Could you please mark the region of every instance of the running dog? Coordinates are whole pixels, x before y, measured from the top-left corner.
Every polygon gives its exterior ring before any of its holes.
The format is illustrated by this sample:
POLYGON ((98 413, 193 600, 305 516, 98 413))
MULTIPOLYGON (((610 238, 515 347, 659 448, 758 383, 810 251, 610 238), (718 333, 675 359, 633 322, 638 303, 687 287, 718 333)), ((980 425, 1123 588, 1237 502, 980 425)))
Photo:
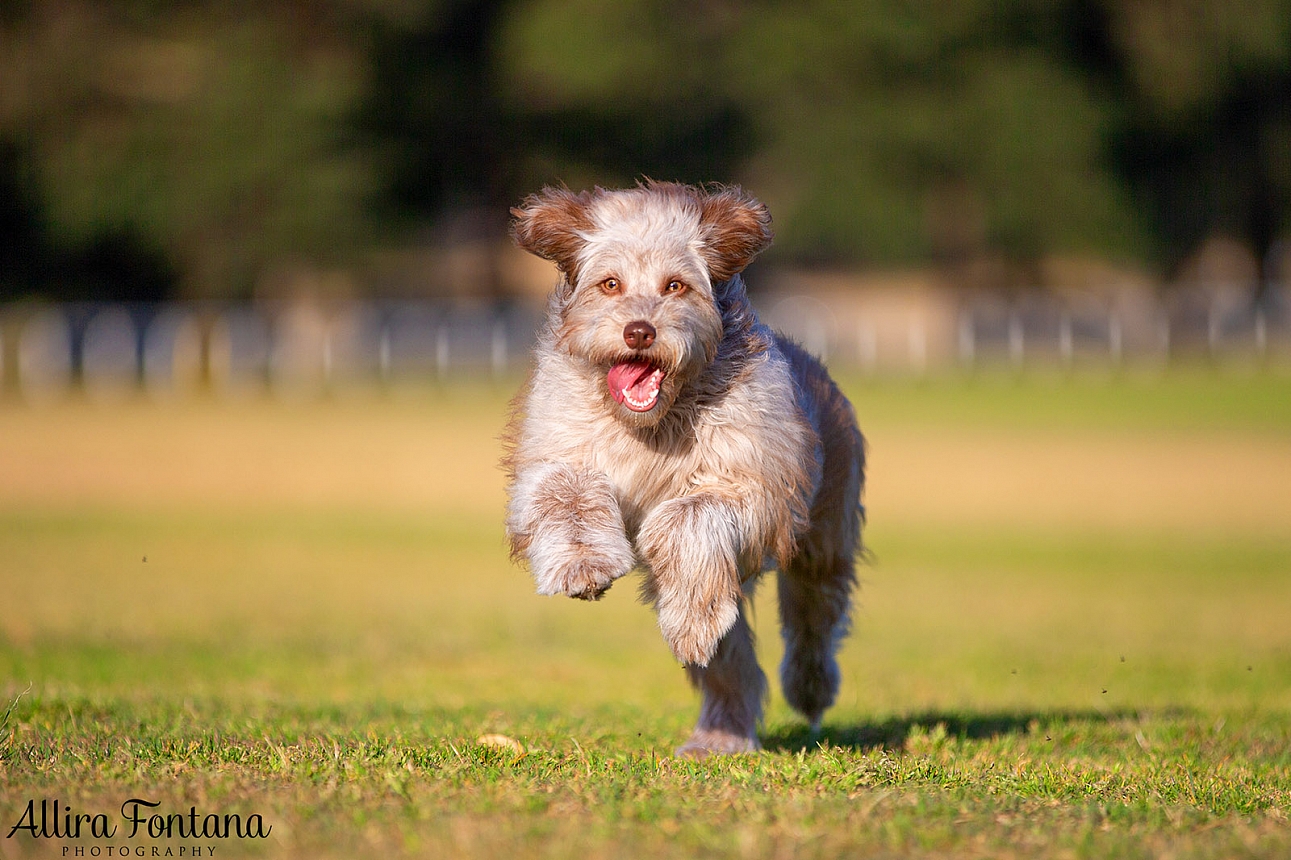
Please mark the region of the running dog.
POLYGON ((516 400, 504 463, 508 479, 507 530, 514 558, 528 562, 540 594, 596 600, 618 579, 640 567, 643 599, 654 607, 663 636, 703 697, 698 725, 677 754, 694 756, 755 751, 766 686, 743 607, 762 572, 775 568, 785 652, 780 671, 784 697, 816 728, 837 694, 841 675, 834 655, 847 629, 863 515, 864 444, 851 406, 816 359, 757 321, 739 273, 773 240, 766 207, 740 189, 646 181, 632 189, 580 191, 548 187, 513 209, 512 235, 519 246, 556 264, 561 278, 550 298, 530 380, 516 400))

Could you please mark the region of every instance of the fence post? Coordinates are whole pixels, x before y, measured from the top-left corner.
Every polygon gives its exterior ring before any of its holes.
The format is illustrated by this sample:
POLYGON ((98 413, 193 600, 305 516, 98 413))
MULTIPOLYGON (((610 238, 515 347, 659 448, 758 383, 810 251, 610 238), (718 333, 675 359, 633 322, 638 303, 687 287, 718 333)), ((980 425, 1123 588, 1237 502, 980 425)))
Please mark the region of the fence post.
POLYGON ((1012 311, 1009 316, 1008 329, 1008 337, 1010 358, 1014 365, 1019 367, 1023 364, 1025 347, 1024 340, 1024 333, 1021 319, 1017 311, 1012 311))
POLYGON ((960 362, 971 367, 975 361, 976 332, 971 311, 965 310, 960 311, 958 330, 958 342, 960 362))
POLYGON ((927 337, 923 318, 913 314, 910 319, 907 333, 909 357, 912 369, 918 374, 925 373, 927 364, 927 337))
POLYGON ((49 308, 38 311, 23 323, 16 341, 16 375, 21 395, 28 403, 46 403, 56 401, 66 395, 73 381, 74 363, 73 333, 65 314, 58 310, 49 308))
POLYGON ((1220 338, 1220 322, 1217 302, 1213 302, 1208 306, 1207 317, 1207 331, 1208 347, 1212 358, 1215 357, 1218 350, 1220 338))
POLYGON ((436 333, 436 375, 438 380, 442 381, 446 378, 450 359, 449 328, 447 324, 441 323, 438 327, 436 333))
POLYGON ((388 322, 383 322, 380 331, 378 347, 378 369, 379 377, 382 382, 388 382, 391 374, 392 353, 390 327, 388 322))
POLYGON ((872 323, 863 321, 859 324, 857 333, 858 349, 858 355, 863 371, 868 375, 873 375, 877 369, 877 341, 875 329, 872 323))
POLYGON ((508 356, 507 330, 505 317, 500 317, 495 321, 492 334, 491 353, 492 372, 495 379, 502 377, 505 372, 508 356))
POLYGON ((322 372, 322 386, 324 390, 329 389, 333 381, 333 321, 329 320, 323 334, 321 354, 322 372))

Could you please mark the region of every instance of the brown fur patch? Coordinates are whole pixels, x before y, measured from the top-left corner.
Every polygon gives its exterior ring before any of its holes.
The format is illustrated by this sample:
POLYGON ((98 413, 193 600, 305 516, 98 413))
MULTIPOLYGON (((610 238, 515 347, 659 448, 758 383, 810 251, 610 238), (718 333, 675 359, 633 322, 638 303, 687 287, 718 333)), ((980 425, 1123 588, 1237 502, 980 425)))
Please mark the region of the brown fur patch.
POLYGON ((511 210, 514 220, 511 227, 511 234, 518 245, 536 255, 555 263, 571 285, 577 281, 577 266, 578 252, 584 243, 584 235, 593 228, 586 209, 593 199, 593 192, 572 192, 565 188, 545 187, 542 191, 526 198, 520 206, 511 210))
POLYGON ((708 263, 713 282, 727 281, 741 271, 763 250, 770 245, 773 239, 770 214, 764 205, 738 187, 727 187, 719 190, 700 192, 701 227, 706 238, 706 246, 703 253, 708 263))

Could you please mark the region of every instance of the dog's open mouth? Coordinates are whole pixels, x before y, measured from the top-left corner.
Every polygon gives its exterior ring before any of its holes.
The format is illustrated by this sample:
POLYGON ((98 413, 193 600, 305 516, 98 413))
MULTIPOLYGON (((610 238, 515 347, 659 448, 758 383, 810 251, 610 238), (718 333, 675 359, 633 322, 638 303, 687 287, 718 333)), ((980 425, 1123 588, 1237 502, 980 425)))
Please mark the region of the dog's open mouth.
POLYGON ((607 383, 611 394, 615 400, 635 412, 646 412, 652 409, 658 402, 661 384, 666 374, 663 370, 644 360, 634 360, 617 363, 611 367, 607 375, 607 383))

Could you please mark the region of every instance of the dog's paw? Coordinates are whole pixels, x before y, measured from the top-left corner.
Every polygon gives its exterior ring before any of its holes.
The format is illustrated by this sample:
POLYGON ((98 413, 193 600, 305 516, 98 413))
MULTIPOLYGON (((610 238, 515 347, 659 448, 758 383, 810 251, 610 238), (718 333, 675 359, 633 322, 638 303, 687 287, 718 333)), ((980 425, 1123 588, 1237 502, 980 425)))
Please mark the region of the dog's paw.
POLYGON ((659 621, 661 632, 676 657, 684 664, 706 667, 712 659, 722 638, 734 625, 739 615, 738 598, 720 593, 690 604, 681 603, 679 594, 662 596, 659 605, 659 621))
POLYGON ((715 755, 726 755, 757 752, 762 748, 757 738, 736 733, 712 729, 701 729, 697 728, 686 742, 674 752, 677 757, 700 759, 715 755))
POLYGON ((585 600, 596 600, 618 579, 629 573, 635 564, 634 553, 621 529, 604 528, 596 531, 583 528, 575 532, 568 530, 555 530, 530 544, 529 559, 539 595, 562 595, 585 600))
POLYGON ((565 595, 572 598, 591 601, 598 600, 612 585, 614 581, 629 572, 631 565, 625 565, 622 561, 605 558, 581 557, 569 560, 553 569, 537 571, 536 576, 539 595, 565 595))
POLYGON ((607 566, 588 561, 580 561, 567 571, 562 579, 561 593, 576 599, 591 601, 599 600, 612 585, 616 577, 615 573, 607 566))
POLYGON ((827 645, 811 649, 800 644, 786 651, 781 667, 782 689, 787 703, 805 717, 813 730, 818 730, 824 713, 835 701, 841 680, 841 675, 837 662, 827 645))

